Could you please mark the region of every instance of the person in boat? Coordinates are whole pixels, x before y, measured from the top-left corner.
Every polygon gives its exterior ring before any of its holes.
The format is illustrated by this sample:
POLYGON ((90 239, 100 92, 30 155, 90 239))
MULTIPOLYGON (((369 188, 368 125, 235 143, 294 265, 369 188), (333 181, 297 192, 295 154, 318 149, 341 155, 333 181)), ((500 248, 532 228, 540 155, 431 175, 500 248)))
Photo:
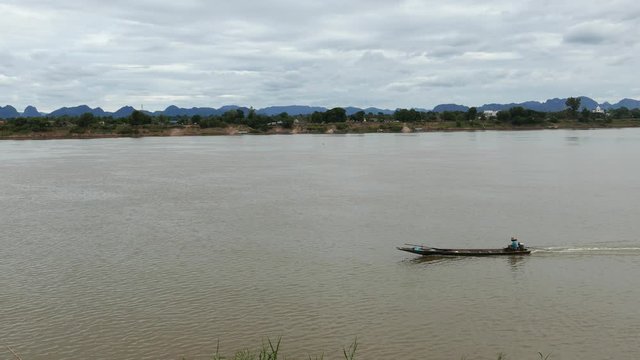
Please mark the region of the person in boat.
POLYGON ((511 237, 511 249, 514 250, 518 250, 519 248, 519 243, 516 237, 511 237))

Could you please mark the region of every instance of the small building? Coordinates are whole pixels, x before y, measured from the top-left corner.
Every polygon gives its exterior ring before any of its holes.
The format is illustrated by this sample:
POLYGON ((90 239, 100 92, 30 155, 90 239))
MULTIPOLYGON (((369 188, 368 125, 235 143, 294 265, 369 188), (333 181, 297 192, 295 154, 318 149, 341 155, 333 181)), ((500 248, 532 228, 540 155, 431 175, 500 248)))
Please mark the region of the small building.
POLYGON ((498 110, 485 110, 483 113, 483 114, 485 117, 486 118, 493 118, 497 117, 498 110))
POLYGON ((593 110, 592 111, 593 113, 600 114, 604 114, 605 112, 599 105, 593 110))

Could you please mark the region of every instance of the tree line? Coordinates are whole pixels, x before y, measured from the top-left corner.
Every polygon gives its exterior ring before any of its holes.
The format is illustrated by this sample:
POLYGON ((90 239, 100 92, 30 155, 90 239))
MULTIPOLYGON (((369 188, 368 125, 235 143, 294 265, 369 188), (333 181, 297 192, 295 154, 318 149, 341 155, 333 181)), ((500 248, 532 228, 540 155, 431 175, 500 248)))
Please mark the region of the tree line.
POLYGON ((55 129, 67 128, 71 132, 84 132, 92 129, 125 134, 133 129, 141 127, 162 128, 178 126, 196 126, 202 128, 224 128, 228 126, 245 126, 260 132, 274 127, 291 128, 296 124, 327 124, 381 122, 386 123, 390 122, 411 123, 415 124, 433 122, 453 123, 457 126, 467 126, 471 124, 521 126, 535 126, 550 122, 571 121, 584 122, 617 119, 640 119, 640 109, 621 108, 608 110, 607 113, 596 113, 584 108, 580 111, 580 98, 570 98, 566 102, 566 110, 558 112, 542 112, 523 108, 519 106, 497 112, 495 116, 489 116, 473 107, 465 111, 446 111, 437 113, 432 111, 421 111, 414 109, 397 109, 393 114, 357 112, 348 116, 344 108, 337 107, 321 112, 317 111, 311 114, 292 116, 286 113, 271 115, 258 114, 253 108, 245 112, 241 109, 230 110, 220 115, 203 116, 199 115, 170 117, 163 115, 154 116, 146 112, 135 110, 126 118, 98 117, 90 113, 85 113, 79 116, 39 117, 11 119, 0 125, 0 129, 11 132, 43 132, 55 129))

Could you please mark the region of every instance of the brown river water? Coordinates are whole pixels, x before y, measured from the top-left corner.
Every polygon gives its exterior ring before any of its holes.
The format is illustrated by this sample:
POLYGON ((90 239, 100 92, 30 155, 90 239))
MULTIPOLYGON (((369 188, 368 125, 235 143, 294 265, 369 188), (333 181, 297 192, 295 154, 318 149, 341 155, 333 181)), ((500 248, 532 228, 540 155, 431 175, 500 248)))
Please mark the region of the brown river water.
POLYGON ((291 360, 324 354, 326 359, 342 359, 341 351, 357 338, 359 359, 496 359, 500 351, 512 359, 540 359, 538 352, 551 355, 550 359, 639 359, 640 352, 640 129, 573 131, 473 132, 404 134, 183 137, 0 142, 0 359, 14 359, 7 346, 27 359, 209 359, 219 341, 221 353, 229 355, 242 348, 258 348, 264 339, 282 337, 281 351, 291 360), (513 234, 535 250, 527 257, 451 258, 426 259, 394 249, 407 242, 442 247, 505 247, 513 234))

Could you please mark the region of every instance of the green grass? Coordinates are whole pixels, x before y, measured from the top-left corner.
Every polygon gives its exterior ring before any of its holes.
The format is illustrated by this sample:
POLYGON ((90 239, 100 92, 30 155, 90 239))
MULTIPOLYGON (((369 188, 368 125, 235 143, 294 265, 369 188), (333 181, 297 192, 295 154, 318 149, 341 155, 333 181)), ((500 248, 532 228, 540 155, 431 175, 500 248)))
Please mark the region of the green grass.
MULTIPOLYGON (((277 359, 286 360, 287 358, 281 355, 280 352, 281 338, 278 338, 276 342, 268 338, 266 342, 263 341, 262 346, 256 350, 253 351, 248 349, 238 351, 232 356, 225 356, 220 353, 220 345, 218 341, 215 354, 210 358, 213 360, 279 360, 277 359)), ((344 356, 346 360, 356 360, 357 339, 347 348, 343 348, 344 356)), ((307 360, 324 360, 324 354, 320 354, 322 355, 313 357, 309 354, 307 360)), ((182 358, 182 360, 187 360, 186 358, 182 358)))
MULTIPOLYGON (((210 358, 213 360, 279 360, 296 360, 292 358, 286 357, 280 353, 281 338, 278 338, 277 341, 273 341, 267 337, 266 343, 264 340, 262 346, 256 350, 251 350, 247 349, 238 351, 232 356, 223 356, 220 352, 220 345, 218 340, 215 354, 210 358)), ((357 338, 347 347, 343 348, 343 358, 346 360, 356 360, 358 344, 357 338)), ((501 352, 496 355, 496 360, 509 360, 510 358, 505 353, 501 352)), ((538 352, 539 360, 551 360, 551 353, 545 355, 544 353, 538 352)), ((324 360, 324 353, 319 356, 314 356, 308 355, 306 360, 324 360)), ((460 359, 465 360, 466 356, 460 359)), ((187 360, 189 359, 183 358, 181 360, 187 360)), ((429 359, 427 356, 425 360, 429 359)))
MULTIPOLYGON (((247 349, 238 351, 232 356, 228 357, 220 354, 220 344, 218 340, 215 354, 210 358, 213 360, 285 360, 295 360, 287 357, 280 354, 281 337, 275 342, 268 338, 266 342, 263 341, 262 346, 258 349, 254 351, 247 349)), ((356 338, 348 348, 343 348, 343 356, 345 360, 356 360, 356 354, 358 343, 356 338)), ((14 360, 24 360, 14 349, 9 346, 5 346, 12 354, 14 360)), ((540 360, 551 360, 551 353, 546 354, 538 352, 540 360)), ((510 360, 505 353, 501 352, 497 354, 497 360, 510 360)), ((307 360, 324 360, 324 353, 319 356, 313 357, 309 354, 307 360)), ((466 360, 467 358, 463 356, 460 360, 466 360)), ((188 360, 188 359, 182 356, 182 360, 188 360)), ((428 360, 428 358, 423 359, 428 360)))

